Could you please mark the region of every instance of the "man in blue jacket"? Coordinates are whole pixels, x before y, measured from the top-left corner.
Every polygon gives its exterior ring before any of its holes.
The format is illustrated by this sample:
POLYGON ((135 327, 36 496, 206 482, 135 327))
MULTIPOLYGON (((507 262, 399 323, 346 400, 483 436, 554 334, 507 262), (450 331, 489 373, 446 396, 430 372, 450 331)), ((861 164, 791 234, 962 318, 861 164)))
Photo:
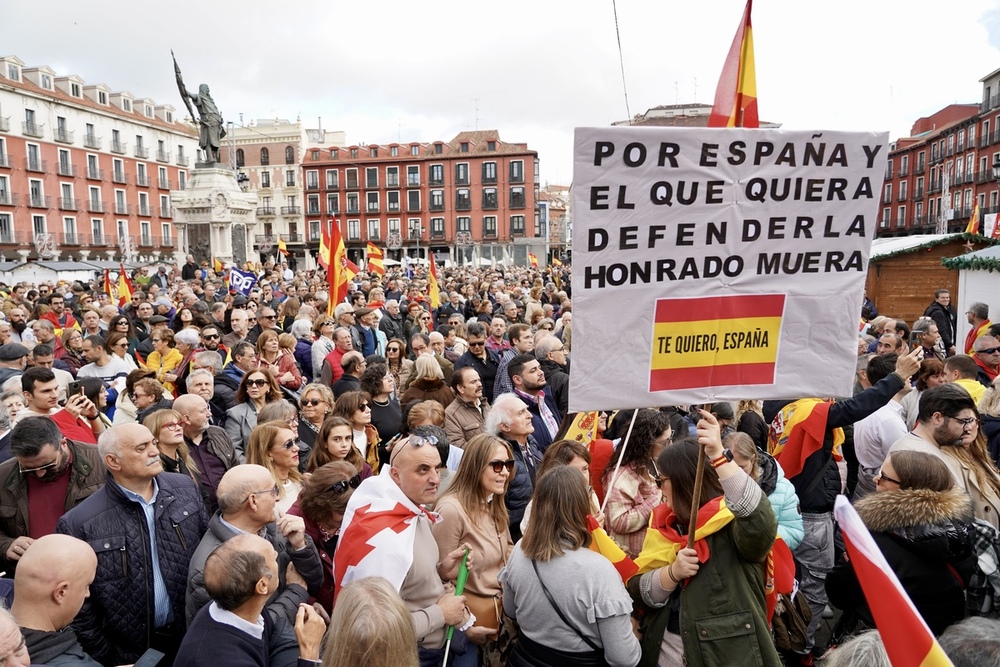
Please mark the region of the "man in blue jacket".
POLYGON ((164 472, 151 431, 139 424, 123 424, 104 431, 97 446, 109 473, 104 487, 61 517, 56 532, 71 535, 89 543, 98 558, 97 574, 91 586, 91 595, 72 624, 86 652, 104 665, 132 664, 150 647, 166 654, 160 666, 171 666, 185 628, 185 597, 189 562, 206 529, 208 519, 200 492, 190 476, 164 472))

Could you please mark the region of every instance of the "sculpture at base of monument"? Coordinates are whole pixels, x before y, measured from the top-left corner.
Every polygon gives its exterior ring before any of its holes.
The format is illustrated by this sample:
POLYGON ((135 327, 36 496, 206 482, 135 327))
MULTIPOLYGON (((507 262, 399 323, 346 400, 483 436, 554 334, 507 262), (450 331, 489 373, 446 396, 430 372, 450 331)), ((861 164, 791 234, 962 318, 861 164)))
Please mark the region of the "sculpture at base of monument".
POLYGON ((198 111, 197 117, 200 128, 199 146, 205 155, 206 162, 214 163, 219 161, 219 152, 222 138, 226 136, 223 119, 210 93, 208 85, 203 83, 199 86, 198 93, 194 95, 190 94, 184 85, 180 69, 172 50, 171 52, 174 62, 175 73, 179 91, 193 120, 196 116, 192 103, 198 111))

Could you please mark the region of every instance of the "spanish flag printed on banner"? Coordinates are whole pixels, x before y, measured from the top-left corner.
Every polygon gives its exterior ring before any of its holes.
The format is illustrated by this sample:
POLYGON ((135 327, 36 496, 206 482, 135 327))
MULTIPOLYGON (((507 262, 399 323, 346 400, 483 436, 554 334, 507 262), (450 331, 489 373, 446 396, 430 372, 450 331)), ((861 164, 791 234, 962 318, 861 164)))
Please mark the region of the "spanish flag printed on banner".
MULTIPOLYGON (((827 420, 831 403, 815 398, 807 398, 790 403, 780 410, 770 426, 768 437, 768 451, 778 462, 784 471, 786 478, 790 479, 800 473, 807 458, 823 447, 826 434, 827 420)), ((842 428, 836 428, 833 433, 833 455, 836 460, 841 460, 840 447, 846 439, 842 428)))
POLYGON ((610 537, 599 525, 593 516, 587 515, 587 527, 592 537, 590 549, 604 556, 612 563, 625 583, 639 570, 635 563, 610 537))
POLYGON ((651 354, 649 390, 656 391, 737 385, 760 385, 773 384, 785 301, 784 294, 766 294, 696 298, 660 299, 656 301, 651 354))
POLYGON ((952 663, 939 644, 907 594, 865 525, 846 497, 841 495, 836 498, 834 514, 843 536, 848 556, 867 601, 891 664, 900 667, 952 667, 952 663))

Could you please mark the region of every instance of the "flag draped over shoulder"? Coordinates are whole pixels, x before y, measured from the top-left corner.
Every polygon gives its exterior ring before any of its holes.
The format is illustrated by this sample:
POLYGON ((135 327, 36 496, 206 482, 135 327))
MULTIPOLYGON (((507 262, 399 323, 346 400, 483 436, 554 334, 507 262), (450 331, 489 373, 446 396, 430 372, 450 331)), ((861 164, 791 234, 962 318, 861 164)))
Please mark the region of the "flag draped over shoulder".
MULTIPOLYGON (((686 547, 687 537, 675 529, 676 518, 672 509, 664 503, 654 508, 641 552, 635 560, 639 575, 671 564, 675 560, 679 550, 686 547)), ((702 505, 697 515, 694 548, 697 552, 699 562, 705 563, 710 555, 708 545, 704 538, 719 531, 735 518, 726 505, 724 497, 720 496, 702 505)))
POLYGON ((625 583, 639 570, 635 563, 610 537, 603 528, 601 528, 593 516, 587 515, 587 527, 591 535, 590 549, 604 556, 612 563, 625 583))
POLYGON ((905 591, 863 522, 846 497, 841 495, 836 498, 834 514, 843 536, 850 562, 867 601, 891 664, 895 667, 949 667, 953 664, 943 650, 905 591))
POLYGON ((434 255, 431 251, 428 255, 430 263, 428 277, 428 295, 431 307, 435 309, 439 308, 441 304, 439 284, 438 282, 434 255))
POLYGON ((337 221, 332 221, 330 227, 330 248, 329 265, 327 269, 327 277, 329 289, 329 296, 327 306, 327 315, 332 316, 336 306, 345 300, 348 291, 347 260, 346 248, 337 221))
POLYGON ((740 26, 736 34, 725 62, 717 87, 713 106, 709 119, 708 127, 742 127, 755 128, 759 127, 751 19, 752 0, 748 0, 740 26))
POLYGON ((369 273, 374 273, 380 275, 385 275, 385 270, 383 262, 384 256, 382 250, 373 243, 369 241, 367 245, 367 254, 368 258, 367 269, 369 273))
POLYGON ((398 592, 412 564, 417 522, 424 519, 436 523, 441 517, 421 508, 408 499, 388 472, 363 480, 350 499, 345 512, 334 561, 334 578, 337 595, 343 586, 353 581, 370 576, 384 577, 398 592))
POLYGON ((977 201, 965 231, 966 234, 979 234, 980 207, 977 201))
MULTIPOLYGON (((781 409, 772 422, 768 436, 768 451, 779 463, 785 472, 786 478, 790 479, 801 473, 806 459, 811 455, 823 447, 827 426, 827 420, 831 403, 815 398, 808 398, 792 402, 781 409)), ((840 448, 845 438, 843 429, 836 428, 833 434, 834 440, 833 455, 836 460, 841 460, 840 448)))

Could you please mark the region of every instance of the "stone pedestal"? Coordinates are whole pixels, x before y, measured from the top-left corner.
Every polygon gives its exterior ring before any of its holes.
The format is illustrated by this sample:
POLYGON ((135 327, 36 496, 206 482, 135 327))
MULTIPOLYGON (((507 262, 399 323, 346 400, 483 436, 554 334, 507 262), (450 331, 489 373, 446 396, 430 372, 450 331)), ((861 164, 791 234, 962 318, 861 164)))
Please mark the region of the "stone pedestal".
POLYGON ((194 255, 196 262, 215 259, 228 263, 243 264, 252 253, 253 230, 256 224, 257 194, 242 191, 237 183, 234 172, 215 163, 208 164, 198 163, 191 172, 185 190, 170 192, 177 238, 174 262, 183 266, 187 254, 194 255))

